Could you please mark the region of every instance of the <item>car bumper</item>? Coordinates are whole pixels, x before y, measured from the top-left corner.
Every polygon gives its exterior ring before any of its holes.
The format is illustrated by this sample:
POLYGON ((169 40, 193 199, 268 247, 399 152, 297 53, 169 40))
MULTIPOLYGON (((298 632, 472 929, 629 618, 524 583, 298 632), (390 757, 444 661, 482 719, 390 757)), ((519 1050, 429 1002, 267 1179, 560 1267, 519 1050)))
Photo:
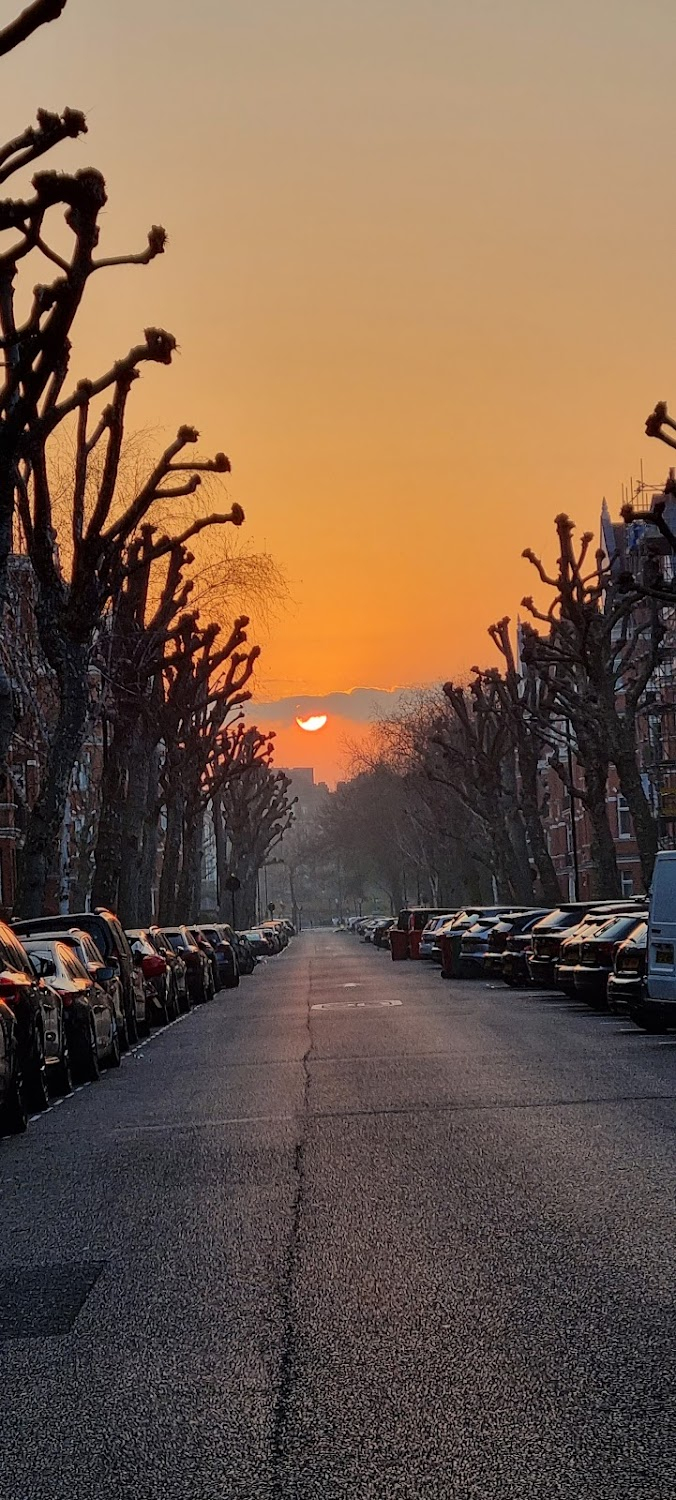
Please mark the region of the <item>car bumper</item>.
POLYGON ((607 991, 608 977, 608 970, 598 967, 579 965, 574 969, 574 987, 576 993, 591 998, 605 999, 607 991))
POLYGON ((526 953, 506 952, 501 957, 501 976, 506 983, 519 984, 528 984, 529 976, 526 957, 526 953))
POLYGON ((484 958, 484 972, 487 977, 493 977, 502 978, 503 970, 503 957, 502 953, 496 952, 487 952, 484 958))
POLYGON ((552 957, 542 957, 535 955, 529 955, 527 959, 528 976, 531 983, 539 987, 554 988, 556 984, 556 960, 552 957))
POLYGON ((460 959, 460 968, 461 976, 467 978, 477 978, 482 977, 485 971, 485 960, 486 956, 485 952, 479 953, 463 953, 461 950, 460 959))
POLYGON ((576 966, 568 964, 556 964, 554 980, 556 986, 568 995, 574 995, 576 987, 576 966))
POLYGON ((624 1010, 633 1004, 637 1005, 641 1003, 643 988, 643 980, 639 974, 617 975, 613 973, 608 977, 607 994, 609 1003, 617 1010, 624 1010))

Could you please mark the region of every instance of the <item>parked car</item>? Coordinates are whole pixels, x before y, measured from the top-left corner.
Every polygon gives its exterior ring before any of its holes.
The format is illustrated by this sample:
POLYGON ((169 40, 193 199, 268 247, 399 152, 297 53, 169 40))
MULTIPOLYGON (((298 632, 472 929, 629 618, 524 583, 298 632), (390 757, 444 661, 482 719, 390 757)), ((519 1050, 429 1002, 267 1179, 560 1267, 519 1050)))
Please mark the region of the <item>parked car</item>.
POLYGON ((395 921, 392 917, 378 925, 374 933, 373 940, 373 945, 381 950, 389 948, 390 933, 395 925, 395 921))
MULTIPOLYGON (((110 999, 115 1013, 119 1039, 123 1037, 126 1025, 122 988, 119 974, 111 965, 107 965, 91 934, 82 929, 73 927, 64 935, 73 944, 75 951, 87 973, 100 985, 104 988, 110 999)), ((61 933, 43 933, 44 937, 61 936, 61 933)))
POLYGON ((434 936, 447 922, 452 920, 455 913, 448 912, 444 915, 435 915, 428 920, 422 931, 419 948, 419 959, 431 960, 434 955, 434 936))
POLYGON ((589 1003, 606 1007, 608 979, 611 972, 616 951, 622 941, 629 937, 640 923, 647 920, 647 911, 613 917, 589 936, 585 936, 581 946, 580 960, 575 969, 575 993, 582 996, 589 1003))
POLYGON ((256 957, 253 948, 245 931, 232 934, 232 939, 236 946, 240 974, 249 975, 254 972, 256 964, 256 957))
POLYGON ((175 950, 179 952, 186 965, 187 973, 187 987, 192 1004, 203 1003, 212 998, 214 993, 214 981, 211 961, 203 947, 199 945, 185 926, 161 928, 162 932, 175 950))
POLYGON ((240 971, 235 947, 220 924, 202 924, 190 929, 199 940, 200 934, 211 946, 215 959, 215 990, 235 988, 240 984, 240 971))
POLYGON ((49 1102, 48 1068, 54 1070, 54 1083, 66 1089, 68 1081, 67 1054, 67 1041, 61 1000, 38 974, 20 940, 7 924, 0 922, 0 1000, 5 1002, 15 1019, 19 1069, 24 1102, 29 1111, 38 1112, 46 1108, 49 1102))
POLYGON ((556 987, 556 967, 562 942, 570 931, 578 926, 582 919, 589 911, 592 903, 566 903, 555 909, 533 926, 531 933, 531 940, 526 956, 528 978, 530 983, 540 987, 551 988, 556 987))
POLYGON ((449 919, 444 919, 441 926, 436 929, 433 935, 432 961, 443 965, 442 952, 442 940, 451 939, 451 955, 450 969, 441 968, 445 977, 457 976, 460 972, 460 955, 463 935, 483 916, 498 918, 504 914, 504 907, 469 907, 461 909, 457 914, 449 919))
POLYGON ((466 978, 478 978, 484 975, 484 964, 492 931, 502 919, 501 915, 484 915, 480 917, 462 932, 460 943, 460 975, 466 978))
POLYGON ((529 932, 531 927, 546 914, 549 908, 538 908, 523 912, 510 912, 500 916, 489 932, 488 943, 483 966, 485 975, 503 978, 503 955, 506 950, 509 939, 529 932))
POLYGON ((266 959, 271 956, 274 951, 271 938, 257 929, 249 929, 244 935, 257 961, 261 959, 266 959))
POLYGON ((590 909, 576 926, 572 928, 562 941, 555 969, 556 986, 572 997, 576 992, 576 982, 575 977, 581 958, 584 944, 595 937, 610 921, 626 913, 630 915, 640 912, 637 902, 625 902, 618 901, 597 904, 590 909))
POLYGON ((120 1045, 114 1006, 105 988, 88 974, 77 954, 75 944, 68 934, 55 938, 27 938, 26 945, 28 954, 40 974, 60 998, 65 1022, 69 1054, 74 1074, 78 1079, 91 1082, 98 1081, 102 1061, 116 1068, 120 1063, 120 1045))
POLYGON ((635 1005, 631 1013, 635 1023, 643 1029, 658 1033, 676 1025, 676 851, 660 851, 656 856, 651 883, 645 983, 640 1006, 635 1005))
POLYGON ((272 952, 276 954, 281 953, 283 944, 281 936, 277 928, 271 923, 261 923, 259 929, 270 941, 272 952))
POLYGON ((503 981, 510 987, 528 987, 531 982, 528 969, 527 958, 531 948, 533 930, 542 920, 543 913, 529 914, 524 915, 523 924, 517 919, 507 936, 501 956, 501 970, 503 981))
POLYGON ((632 1008, 640 1008, 643 997, 646 963, 648 923, 645 919, 640 921, 630 935, 617 946, 613 962, 613 968, 608 977, 607 992, 607 1002, 609 1010, 617 1015, 627 1010, 631 1016, 632 1008))
POLYGON ((154 925, 147 930, 157 950, 165 960, 173 976, 179 1011, 183 1013, 189 1011, 191 1003, 187 981, 187 966, 179 950, 174 948, 167 937, 158 926, 154 925))
POLYGON ((98 908, 94 911, 13 921, 11 928, 22 937, 26 935, 36 936, 48 933, 55 934, 77 928, 90 933, 106 964, 113 968, 120 982, 124 1014, 124 1024, 119 1038, 123 1052, 138 1039, 138 1016, 143 1014, 144 998, 140 993, 130 947, 117 915, 105 908, 98 908))
POLYGON ((136 967, 140 970, 149 1007, 149 1024, 167 1024, 178 1017, 179 1011, 179 1000, 174 975, 165 955, 159 949, 150 929, 129 929, 127 933, 136 967))
POLYGON ((16 1017, 6 1001, 0 999, 0 1134, 16 1134, 25 1131, 28 1121, 28 1115, 23 1090, 16 1017))

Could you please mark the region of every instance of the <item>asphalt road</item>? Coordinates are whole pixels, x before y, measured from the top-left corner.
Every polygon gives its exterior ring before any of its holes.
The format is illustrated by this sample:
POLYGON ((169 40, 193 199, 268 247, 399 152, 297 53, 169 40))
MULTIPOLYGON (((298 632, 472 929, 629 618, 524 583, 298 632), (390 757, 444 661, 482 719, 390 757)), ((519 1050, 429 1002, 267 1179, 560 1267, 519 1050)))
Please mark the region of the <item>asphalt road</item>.
POLYGON ((157 1037, 114 1073, 33 1122, 25 1139, 0 1142, 0 1495, 6 1500, 372 1500, 533 1500, 676 1496, 674 1370, 676 1039, 649 1037, 561 998, 444 981, 424 964, 397 964, 346 934, 303 934, 284 955, 157 1037))

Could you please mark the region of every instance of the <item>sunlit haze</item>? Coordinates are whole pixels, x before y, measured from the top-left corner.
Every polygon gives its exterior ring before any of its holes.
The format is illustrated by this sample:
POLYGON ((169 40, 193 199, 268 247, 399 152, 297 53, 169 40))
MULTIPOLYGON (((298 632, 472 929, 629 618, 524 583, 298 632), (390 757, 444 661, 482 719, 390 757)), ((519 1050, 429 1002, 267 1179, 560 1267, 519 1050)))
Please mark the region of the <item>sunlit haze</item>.
MULTIPOLYGON (((272 552, 288 578, 291 600, 264 644, 259 690, 264 699, 324 695, 363 684, 381 689, 449 677, 490 656, 485 627, 532 589, 521 548, 552 549, 552 516, 562 508, 594 527, 604 493, 616 512, 629 477, 664 478, 664 457, 643 435, 643 419, 658 398, 676 397, 676 318, 670 298, 676 223, 676 189, 669 171, 676 16, 665 0, 572 0, 559 7, 525 0, 341 0, 254 0, 236 6, 219 0, 117 0, 113 7, 71 0, 62 19, 17 53, 5 75, 5 118, 21 124, 28 103, 88 110, 89 138, 60 149, 59 165, 96 164, 107 178, 106 252, 141 248, 150 223, 166 224, 169 253, 147 270, 123 270, 93 286, 78 327, 77 373, 99 373, 152 323, 172 329, 181 344, 174 370, 147 370, 134 395, 134 421, 160 439, 186 420, 199 426, 205 450, 226 449, 234 466, 229 491, 246 509, 248 543, 272 552)), ((328 750, 324 735, 297 735, 299 755, 328 750)))

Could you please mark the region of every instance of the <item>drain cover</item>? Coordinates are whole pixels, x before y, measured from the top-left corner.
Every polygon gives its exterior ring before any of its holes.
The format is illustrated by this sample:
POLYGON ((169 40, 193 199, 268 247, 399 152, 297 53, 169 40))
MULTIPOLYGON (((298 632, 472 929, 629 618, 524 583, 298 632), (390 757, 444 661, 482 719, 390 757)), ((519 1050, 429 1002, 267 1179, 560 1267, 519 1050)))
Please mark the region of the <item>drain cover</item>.
POLYGON ((60 1336, 70 1331, 86 1299, 104 1268, 104 1262, 83 1263, 67 1262, 43 1266, 3 1268, 0 1278, 0 1339, 60 1336))

